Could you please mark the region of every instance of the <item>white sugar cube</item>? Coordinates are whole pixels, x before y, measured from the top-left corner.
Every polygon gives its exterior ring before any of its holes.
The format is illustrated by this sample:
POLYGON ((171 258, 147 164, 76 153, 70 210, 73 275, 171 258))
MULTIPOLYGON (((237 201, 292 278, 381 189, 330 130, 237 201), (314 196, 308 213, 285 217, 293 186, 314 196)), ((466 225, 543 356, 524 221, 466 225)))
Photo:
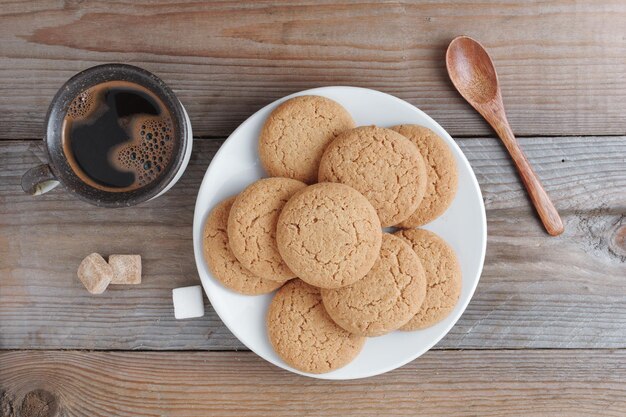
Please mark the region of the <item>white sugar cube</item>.
POLYGON ((200 285, 184 287, 173 289, 172 293, 175 315, 175 319, 180 319, 195 318, 204 316, 204 305, 203 301, 202 288, 200 285))

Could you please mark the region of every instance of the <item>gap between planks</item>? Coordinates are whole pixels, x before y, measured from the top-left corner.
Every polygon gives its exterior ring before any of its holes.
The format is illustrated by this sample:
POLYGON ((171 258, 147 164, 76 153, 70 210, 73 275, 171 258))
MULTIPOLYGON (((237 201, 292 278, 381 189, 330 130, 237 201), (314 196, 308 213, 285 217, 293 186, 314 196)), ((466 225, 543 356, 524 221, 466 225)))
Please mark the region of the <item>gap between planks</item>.
POLYGON ((500 350, 486 351, 431 351, 399 369, 371 378, 347 381, 326 381, 307 378, 284 371, 248 352, 185 352, 181 353, 20 351, 0 352, 0 408, 25 417, 24 399, 35 397, 56 409, 55 417, 74 415, 133 417, 138 415, 197 416, 215 415, 232 416, 381 416, 427 415, 432 416, 497 416, 558 415, 579 416, 597 415, 621 417, 626 406, 626 350, 542 350, 514 352, 500 350))

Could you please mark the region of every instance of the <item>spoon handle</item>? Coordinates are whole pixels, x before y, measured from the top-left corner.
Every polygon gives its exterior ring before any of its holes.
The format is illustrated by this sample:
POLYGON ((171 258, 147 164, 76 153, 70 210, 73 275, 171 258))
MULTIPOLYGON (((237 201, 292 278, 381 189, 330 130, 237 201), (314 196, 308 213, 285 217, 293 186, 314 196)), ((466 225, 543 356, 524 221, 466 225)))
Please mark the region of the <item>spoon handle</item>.
POLYGON ((559 235, 565 230, 559 214, 545 190, 543 186, 520 147, 503 112, 498 111, 491 114, 492 117, 485 117, 499 136, 507 149, 513 160, 523 183, 538 214, 545 228, 550 235, 555 236, 559 235))

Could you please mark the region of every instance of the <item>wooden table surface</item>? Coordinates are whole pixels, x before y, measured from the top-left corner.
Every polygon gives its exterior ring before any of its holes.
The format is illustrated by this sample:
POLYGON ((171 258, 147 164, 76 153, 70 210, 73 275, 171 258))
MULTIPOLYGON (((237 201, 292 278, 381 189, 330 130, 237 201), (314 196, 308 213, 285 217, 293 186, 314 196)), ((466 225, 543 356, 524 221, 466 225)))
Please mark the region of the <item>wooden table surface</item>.
POLYGON ((0 415, 15 417, 56 416, 302 416, 499 415, 626 416, 626 3, 622 1, 484 1, 479 3, 440 1, 371 2, 315 1, 253 2, 83 1, 0 1, 0 415), (249 115, 271 101, 295 91, 325 85, 353 85, 377 89, 403 98, 430 114, 455 137, 476 172, 486 203, 489 235, 484 271, 472 302, 455 327, 433 350, 402 368, 378 377, 348 382, 321 382, 282 371, 246 350, 209 306, 203 319, 175 321, 170 289, 198 283, 191 238, 193 208, 202 176, 224 138, 249 115), (64 81, 80 70, 104 62, 124 62, 142 66, 166 80, 189 110, 196 138, 191 163, 179 183, 163 197, 139 207, 115 210, 95 208, 79 201, 60 188, 36 199, 21 193, 20 176, 45 158, 41 140, 47 104, 64 81), (471 35, 486 45, 496 63, 512 128, 563 217, 565 234, 550 238, 540 226, 508 158, 492 131, 453 89, 445 74, 444 54, 447 43, 458 34, 471 35), (88 296, 75 274, 82 257, 92 252, 142 254, 145 274, 141 286, 109 289, 102 296, 88 296))

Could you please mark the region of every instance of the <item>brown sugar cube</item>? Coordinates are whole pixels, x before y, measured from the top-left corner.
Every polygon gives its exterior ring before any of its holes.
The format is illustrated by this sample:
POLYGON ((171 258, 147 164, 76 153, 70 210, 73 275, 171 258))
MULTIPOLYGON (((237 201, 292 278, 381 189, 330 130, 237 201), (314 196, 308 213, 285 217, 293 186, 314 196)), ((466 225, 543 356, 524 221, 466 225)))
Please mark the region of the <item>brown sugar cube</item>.
POLYGON ((141 255, 109 255, 109 264, 113 270, 113 277, 110 284, 141 284, 141 255))
POLYGON ((113 276, 113 269, 98 253, 92 253, 83 259, 78 269, 77 273, 79 278, 88 291, 93 294, 101 294, 108 286, 113 276))

